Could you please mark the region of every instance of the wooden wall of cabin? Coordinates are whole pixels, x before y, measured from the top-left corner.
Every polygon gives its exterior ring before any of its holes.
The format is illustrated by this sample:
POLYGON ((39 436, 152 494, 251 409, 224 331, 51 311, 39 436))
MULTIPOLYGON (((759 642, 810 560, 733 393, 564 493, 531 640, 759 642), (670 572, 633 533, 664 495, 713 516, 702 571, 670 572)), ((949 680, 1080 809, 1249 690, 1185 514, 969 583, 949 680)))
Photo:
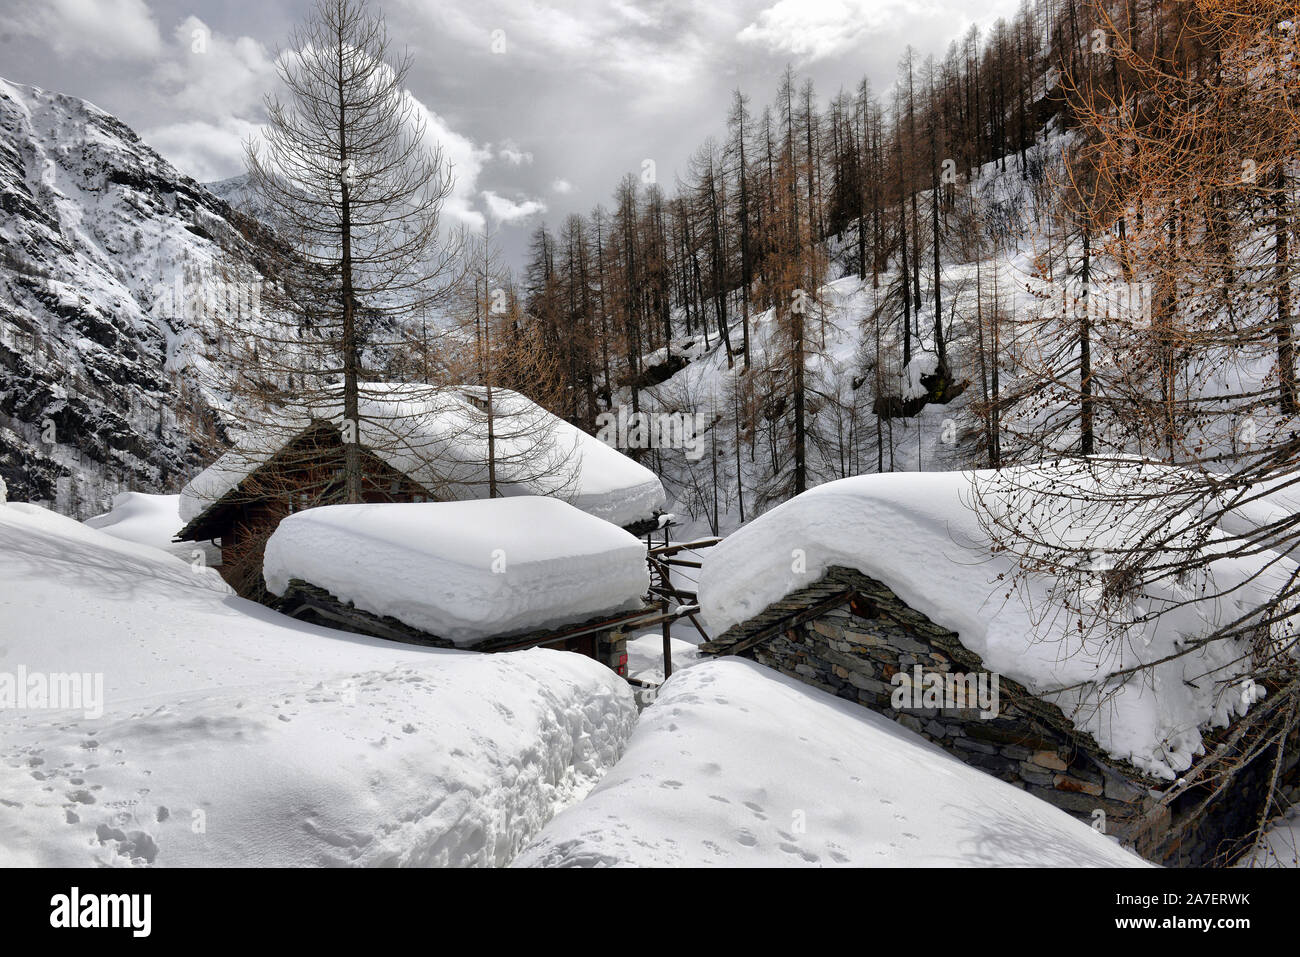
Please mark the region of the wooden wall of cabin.
MULTIPOLYGON (((262 568, 266 542, 284 518, 293 513, 308 508, 344 502, 344 492, 341 480, 341 448, 319 450, 325 453, 313 458, 302 454, 291 460, 292 464, 268 465, 246 483, 245 500, 231 506, 227 529, 221 536, 223 578, 243 597, 268 604, 272 598, 265 589, 262 568)), ((370 504, 431 501, 437 499, 426 488, 372 454, 363 450, 362 502, 370 504)))

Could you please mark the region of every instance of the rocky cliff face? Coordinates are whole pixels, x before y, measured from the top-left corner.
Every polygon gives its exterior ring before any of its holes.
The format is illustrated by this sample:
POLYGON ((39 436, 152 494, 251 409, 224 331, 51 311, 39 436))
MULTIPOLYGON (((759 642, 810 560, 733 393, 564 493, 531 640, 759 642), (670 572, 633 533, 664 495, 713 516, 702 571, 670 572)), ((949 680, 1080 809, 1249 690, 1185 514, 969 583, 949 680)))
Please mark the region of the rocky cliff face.
POLYGON ((203 288, 211 285, 222 242, 237 242, 237 216, 223 200, 172 167, 119 120, 82 100, 0 80, 0 469, 11 500, 46 501, 78 519, 102 511, 120 490, 173 491, 201 466, 203 433, 211 428, 210 399, 193 382, 189 353, 199 331, 203 288))

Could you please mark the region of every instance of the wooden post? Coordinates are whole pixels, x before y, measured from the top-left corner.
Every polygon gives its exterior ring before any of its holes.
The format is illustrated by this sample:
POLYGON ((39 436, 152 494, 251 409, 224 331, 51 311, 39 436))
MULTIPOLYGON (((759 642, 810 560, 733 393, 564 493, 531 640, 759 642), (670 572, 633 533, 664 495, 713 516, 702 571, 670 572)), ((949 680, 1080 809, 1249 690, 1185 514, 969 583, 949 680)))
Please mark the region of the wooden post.
MULTIPOLYGON (((663 643, 664 677, 665 682, 672 674, 671 652, 671 619, 666 613, 661 626, 663 643)), ((671 577, 670 566, 665 562, 659 562, 664 585, 666 590, 671 588, 671 577)), ((667 605, 670 600, 665 594, 665 614, 667 611, 667 605)))
MULTIPOLYGON (((665 619, 662 626, 664 664, 664 674, 665 682, 672 674, 671 650, 671 619, 665 619)), ((671 589, 671 579, 670 566, 664 561, 661 565, 663 569, 664 584, 666 588, 671 589)), ((664 524, 664 545, 666 549, 670 543, 669 523, 664 524)))

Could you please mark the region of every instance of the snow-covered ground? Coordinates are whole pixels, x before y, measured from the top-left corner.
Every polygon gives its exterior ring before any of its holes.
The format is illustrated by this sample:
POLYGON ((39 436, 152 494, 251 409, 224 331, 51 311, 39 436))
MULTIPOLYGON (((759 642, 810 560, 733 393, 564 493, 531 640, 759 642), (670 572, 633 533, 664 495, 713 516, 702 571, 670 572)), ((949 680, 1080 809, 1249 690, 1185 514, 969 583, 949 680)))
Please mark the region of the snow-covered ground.
POLYGON ((1105 836, 1042 801, 961 762, 888 719, 747 661, 730 658, 699 663, 674 675, 642 717, 623 758, 582 802, 553 819, 514 861, 514 866, 1141 866, 1145 863, 1105 836))
POLYGON ((268 590, 282 596, 293 578, 310 582, 364 610, 393 618, 461 645, 491 637, 582 622, 597 615, 639 608, 650 584, 643 543, 623 529, 558 500, 535 496, 456 502, 338 505, 309 509, 284 519, 267 542, 264 569, 268 590))
MULTIPOLYGON (((656 629, 635 633, 627 642, 628 676, 656 685, 664 681, 664 670, 662 632, 656 629)), ((702 639, 686 621, 673 622, 671 642, 671 660, 674 673, 701 660, 698 645, 702 639)))
POLYGON ((411 647, 300 624, 233 596, 215 572, 105 534, 35 506, 0 503, 0 715, 0 865, 502 865, 553 813, 578 799, 619 756, 637 717, 631 691, 612 671, 576 654, 543 650, 489 656, 411 647), (16 707, 19 684, 30 690, 62 674, 85 695, 71 707, 16 707))
POLYGON ((124 492, 114 496, 112 510, 85 520, 85 524, 115 538, 152 546, 189 562, 201 561, 208 566, 221 565, 221 550, 209 543, 177 542, 172 540, 184 525, 179 513, 180 495, 159 495, 135 492, 124 492))
POLYGON ((1293 868, 1300 867, 1300 807, 1292 807, 1286 814, 1274 820, 1266 829, 1259 844, 1239 862, 1239 866, 1248 867, 1282 867, 1293 868))

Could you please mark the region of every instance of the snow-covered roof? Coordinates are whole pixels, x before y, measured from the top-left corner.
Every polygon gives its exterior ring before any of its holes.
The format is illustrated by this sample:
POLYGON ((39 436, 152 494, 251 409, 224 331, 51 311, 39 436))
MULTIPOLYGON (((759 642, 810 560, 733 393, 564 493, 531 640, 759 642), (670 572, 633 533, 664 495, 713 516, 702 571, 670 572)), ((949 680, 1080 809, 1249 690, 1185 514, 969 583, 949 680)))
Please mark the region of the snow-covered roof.
MULTIPOLYGON (((981 657, 985 666, 1048 698, 1108 752, 1162 778, 1174 778, 1204 749, 1200 728, 1225 725, 1263 693, 1254 684, 1224 685, 1245 677, 1251 656, 1242 641, 1221 639, 1187 650, 1189 639, 1209 635, 1265 603, 1289 561, 1270 553, 1248 557, 1222 556, 1209 563, 1207 588, 1170 586, 1167 593, 1150 588, 1133 600, 1136 623, 1093 636, 1078 631, 1079 609, 1062 603, 1061 580, 1045 574, 1019 576, 1015 558, 993 548, 974 505, 1010 473, 1004 472, 897 473, 855 477, 817 487, 757 518, 705 554, 699 581, 699 602, 706 621, 716 635, 763 612, 770 604, 817 582, 832 565, 852 568, 886 584, 906 603, 938 624, 957 632, 962 643, 981 657), (1099 682, 1123 670, 1181 653, 1131 680, 1054 694, 1052 690, 1083 682, 1099 682), (1152 621, 1143 610, 1169 609, 1152 621)), ((1060 502, 1043 497, 1041 508, 1031 501, 1025 517, 1042 535, 1099 555, 1119 551, 1141 534, 1142 509, 1100 528, 1058 513, 1060 502)), ((1022 472, 1020 485, 1087 490, 1091 470, 1082 466, 1035 466, 1022 472)), ((1149 485, 1160 480, 1147 466, 1134 466, 1144 471, 1134 480, 1149 485)))
POLYGON ((282 596, 292 579, 301 579, 374 614, 395 618, 412 627, 463 645, 494 637, 582 622, 601 614, 637 609, 650 586, 644 544, 625 530, 556 499, 537 496, 459 502, 338 505, 309 509, 285 518, 267 542, 263 567, 268 590, 282 596))
MULTIPOLYGON (((667 498, 656 474, 606 444, 559 418, 517 392, 496 388, 492 392, 498 489, 501 495, 549 494, 565 500, 588 513, 623 527, 652 518, 667 498)), ((457 500, 483 498, 488 494, 488 421, 485 390, 479 386, 432 387, 414 384, 362 383, 359 404, 358 442, 382 460, 439 496, 457 500)), ((189 482, 181 492, 181 517, 187 524, 220 501, 313 421, 343 422, 341 401, 313 413, 300 412, 269 428, 244 435, 235 448, 189 482)))

